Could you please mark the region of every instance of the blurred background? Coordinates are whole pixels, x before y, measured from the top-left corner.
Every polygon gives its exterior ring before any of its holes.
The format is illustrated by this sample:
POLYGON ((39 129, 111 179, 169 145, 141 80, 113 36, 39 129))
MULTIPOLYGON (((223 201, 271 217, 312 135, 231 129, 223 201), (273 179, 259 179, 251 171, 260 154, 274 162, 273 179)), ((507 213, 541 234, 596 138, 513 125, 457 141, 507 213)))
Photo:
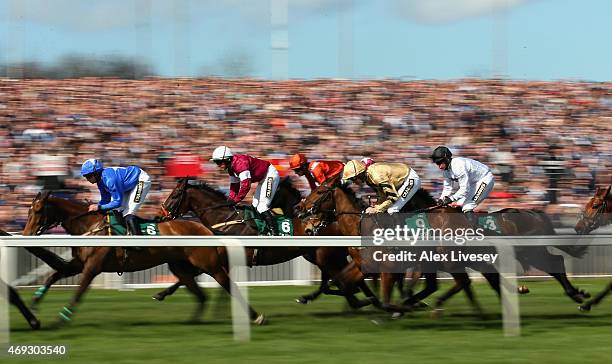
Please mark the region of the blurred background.
POLYGON ((566 214, 565 225, 575 224, 577 214, 596 187, 612 183, 612 91, 609 42, 611 1, 448 0, 406 1, 313 0, 209 1, 108 0, 100 3, 71 0, 6 0, 0 6, 0 229, 21 232, 33 197, 44 188, 68 197, 98 201, 98 190, 79 176, 80 163, 89 158, 99 158, 108 166, 137 164, 152 176, 153 186, 141 215, 153 218, 180 175, 196 176, 225 191, 229 179, 207 160, 218 144, 274 162, 283 175, 291 175, 306 195, 307 182, 288 171, 287 158, 298 151, 313 159, 345 160, 367 156, 377 161, 409 163, 423 179, 423 186, 437 196, 441 187, 441 174, 427 157, 437 145, 448 145, 456 155, 478 159, 495 169, 496 187, 483 208, 521 207, 538 208, 553 214, 566 214))

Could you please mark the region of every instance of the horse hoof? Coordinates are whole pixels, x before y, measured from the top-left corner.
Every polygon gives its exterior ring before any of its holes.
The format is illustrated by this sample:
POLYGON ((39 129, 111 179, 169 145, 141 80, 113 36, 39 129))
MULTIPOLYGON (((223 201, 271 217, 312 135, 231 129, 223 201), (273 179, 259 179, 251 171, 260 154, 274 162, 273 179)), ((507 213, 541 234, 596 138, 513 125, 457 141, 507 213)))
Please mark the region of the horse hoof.
POLYGON ((264 314, 260 314, 253 322, 255 324, 259 326, 260 326, 264 325, 267 321, 267 320, 264 314))
POLYGON ((403 312, 395 312, 391 315, 391 319, 396 320, 401 318, 405 315, 404 314, 403 312))
POLYGON ((161 301, 160 302, 164 300, 165 298, 165 296, 158 294, 156 294, 152 296, 152 300, 153 299, 157 301, 161 301))
POLYGON ((430 314, 433 319, 440 319, 444 314, 444 309, 440 308, 436 308, 430 312, 432 313, 430 314))
POLYGON ((295 299, 296 303, 303 304, 307 304, 310 302, 304 297, 300 297, 295 299))
POLYGON ((29 319, 29 324, 32 330, 39 330, 41 325, 39 320, 37 319, 31 319, 30 321, 29 319))
POLYGON ((521 285, 519 286, 518 286, 517 290, 519 294, 526 294, 530 293, 530 292, 529 288, 525 285, 521 285))
POLYGON ((591 310, 591 305, 589 304, 585 304, 578 306, 578 309, 582 312, 590 312, 591 310))

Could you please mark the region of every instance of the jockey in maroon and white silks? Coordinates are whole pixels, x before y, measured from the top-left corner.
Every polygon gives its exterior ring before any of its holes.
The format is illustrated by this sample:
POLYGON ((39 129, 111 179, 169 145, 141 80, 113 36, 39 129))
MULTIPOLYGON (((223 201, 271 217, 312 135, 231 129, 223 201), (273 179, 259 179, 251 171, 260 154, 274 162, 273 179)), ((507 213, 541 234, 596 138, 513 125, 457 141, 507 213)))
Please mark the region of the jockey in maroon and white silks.
POLYGON ((267 211, 275 194, 280 179, 279 174, 275 167, 269 162, 248 155, 240 154, 235 154, 228 172, 230 176, 230 192, 229 199, 237 203, 243 200, 249 191, 252 183, 256 182, 259 183, 253 198, 253 206, 261 213, 267 211))
POLYGON ((214 150, 211 160, 215 162, 218 166, 228 172, 230 179, 230 193, 228 199, 229 203, 237 203, 242 201, 246 196, 250 189, 252 183, 256 182, 258 185, 253 196, 252 204, 256 209, 264 218, 270 227, 276 232, 274 218, 270 210, 270 206, 274 197, 280 181, 279 173, 271 163, 245 154, 233 154, 230 149, 224 146, 220 146, 214 150))

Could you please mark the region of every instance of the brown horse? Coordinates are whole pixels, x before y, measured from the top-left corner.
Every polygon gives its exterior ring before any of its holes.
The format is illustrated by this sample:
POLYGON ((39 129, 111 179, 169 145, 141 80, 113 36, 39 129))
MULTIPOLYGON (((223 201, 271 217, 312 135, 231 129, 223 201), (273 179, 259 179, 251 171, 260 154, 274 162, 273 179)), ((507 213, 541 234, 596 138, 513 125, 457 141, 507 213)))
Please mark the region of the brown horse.
MULTIPOLYGON (((360 234, 359 229, 361 217, 359 213, 360 209, 356 200, 346 188, 339 188, 327 186, 327 190, 323 189, 317 195, 313 194, 311 199, 305 203, 306 212, 319 216, 319 221, 332 221, 336 218, 340 223, 341 229, 349 235, 360 234)), ((559 281, 567 295, 575 301, 580 303, 586 298, 590 297, 589 293, 576 289, 569 281, 565 273, 564 261, 562 256, 549 253, 546 247, 516 247, 517 258, 525 268, 533 266, 547 272, 559 281)), ((555 231, 548 216, 541 212, 533 210, 504 209, 496 212, 503 235, 554 235, 555 231)), ((429 222, 434 227, 443 228, 457 226, 471 226, 463 214, 459 214, 457 209, 449 207, 436 207, 436 201, 422 188, 413 199, 404 207, 403 211, 413 211, 421 209, 427 209, 429 222)), ((499 291, 499 278, 496 272, 492 272, 488 266, 484 272, 478 265, 469 267, 481 271, 498 293, 499 291)), ((586 248, 570 246, 560 248, 571 255, 577 257, 583 256, 586 248)), ((409 303, 412 303, 428 294, 432 293, 435 288, 433 276, 429 278, 431 286, 411 299, 409 303)), ((466 275, 460 278, 460 286, 465 289, 470 279, 466 275)), ((460 287, 454 287, 453 291, 458 291, 460 287)))
MULTIPOLYGON (((179 180, 175 188, 162 205, 162 213, 169 218, 179 217, 189 212, 193 212, 205 226, 225 234, 238 235, 257 235, 258 231, 252 220, 244 217, 245 211, 227 205, 225 194, 201 182, 190 182, 188 178, 179 180)), ((251 266, 269 265, 281 263, 302 256, 320 268, 322 273, 321 285, 318 290, 313 293, 298 298, 297 302, 306 303, 315 299, 322 293, 340 295, 345 296, 344 292, 329 289, 329 278, 334 277, 346 267, 347 263, 346 258, 348 254, 346 248, 336 247, 307 248, 297 247, 262 247, 257 249, 251 248, 246 248, 247 260, 251 266)), ((302 198, 298 190, 290 186, 290 181, 287 179, 281 182, 279 189, 272 203, 272 208, 283 206, 283 210, 288 212, 287 216, 292 218, 293 208, 302 198)), ((347 300, 352 307, 361 307, 368 304, 377 302, 375 297, 364 284, 357 285, 370 297, 366 300, 358 300, 351 294, 346 295, 347 300)), ((180 286, 179 282, 153 297, 160 300, 173 293, 180 286)), ((294 235, 305 235, 303 225, 299 219, 293 217, 294 235)), ((325 235, 339 235, 336 224, 325 229, 325 235)))
MULTIPOLYGON (((230 279, 224 263, 228 258, 223 254, 224 249, 212 247, 174 247, 130 249, 130 253, 123 262, 117 259, 116 248, 108 247, 73 247, 73 258, 69 263, 69 270, 54 273, 48 280, 49 285, 61 278, 83 273, 77 292, 69 304, 60 313, 60 318, 70 322, 74 311, 95 276, 102 272, 116 272, 145 270, 167 262, 170 269, 200 301, 193 319, 198 319, 201 315, 207 298, 194 279, 198 272, 204 272, 210 275, 229 293, 234 284, 230 279)), ((104 213, 98 212, 87 212, 88 205, 80 202, 53 197, 47 192, 37 194, 32 203, 23 235, 38 235, 59 224, 71 235, 107 235, 108 227, 104 213)), ((181 235, 204 236, 212 235, 211 231, 199 223, 183 220, 176 220, 159 223, 158 228, 161 235, 181 235)), ((236 297, 249 314, 251 319, 260 324, 264 322, 264 317, 251 308, 241 295, 236 297)))
MULTIPOLYGON (((17 307, 32 329, 36 330, 40 328, 40 322, 32 312, 28 308, 21 299, 15 289, 0 279, 0 292, 4 293, 7 289, 9 294, 9 303, 17 307)), ((0 236, 10 236, 10 234, 0 229, 0 236)))
MULTIPOLYGON (((575 227, 576 232, 581 235, 590 233, 592 231, 600 227, 608 225, 612 222, 612 202, 611 185, 606 188, 602 187, 597 189, 594 196, 588 201, 583 212, 582 211, 581 216, 575 227)), ((592 306, 596 305, 604 299, 612 290, 612 282, 610 282, 604 290, 596 295, 593 299, 578 307, 582 311, 590 311, 592 306)))
MULTIPOLYGON (((303 212, 300 216, 306 220, 307 229, 316 232, 320 226, 334 221, 338 221, 342 234, 352 236, 361 235, 362 211, 366 208, 360 204, 351 189, 339 185, 337 180, 331 180, 321 186, 310 195, 300 207, 303 212)), ((426 288, 414 296, 407 299, 404 304, 410 306, 416 305, 423 299, 437 290, 437 276, 435 272, 439 269, 449 271, 455 280, 455 285, 436 301, 436 309, 440 308, 445 301, 453 295, 463 289, 477 312, 482 314, 482 309, 476 300, 470 285, 471 281, 464 267, 448 263, 445 267, 432 262, 430 266, 414 265, 414 268, 423 269, 427 271, 424 275, 426 280, 426 288)), ((383 299, 383 308, 393 312, 392 306, 401 311, 407 310, 406 306, 394 306, 390 304, 393 286, 403 281, 404 273, 388 273, 398 270, 389 262, 390 266, 377 267, 380 272, 381 288, 383 299)), ((477 267, 472 268, 482 271, 493 287, 499 292, 499 278, 496 272, 489 272, 491 267, 477 267)), ((430 221, 433 225, 443 228, 452 228, 462 226, 454 220, 436 220, 435 217, 439 214, 432 214, 430 221)), ((352 249, 351 254, 354 264, 362 268, 366 265, 373 265, 372 261, 364 261, 360 250, 352 249)), ((420 191, 412 202, 431 199, 429 195, 420 191)), ((358 281, 362 276, 356 275, 351 278, 358 281)), ((429 206, 424 202, 419 202, 424 206, 429 206)))

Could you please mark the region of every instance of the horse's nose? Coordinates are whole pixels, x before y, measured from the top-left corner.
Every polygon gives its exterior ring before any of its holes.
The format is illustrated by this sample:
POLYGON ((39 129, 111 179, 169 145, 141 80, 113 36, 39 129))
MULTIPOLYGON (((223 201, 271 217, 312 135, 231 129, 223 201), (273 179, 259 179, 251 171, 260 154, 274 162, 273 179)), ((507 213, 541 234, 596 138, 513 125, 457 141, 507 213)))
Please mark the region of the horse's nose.
POLYGON ((313 230, 311 228, 307 228, 306 230, 305 228, 305 232, 307 236, 313 236, 314 234, 313 230))

